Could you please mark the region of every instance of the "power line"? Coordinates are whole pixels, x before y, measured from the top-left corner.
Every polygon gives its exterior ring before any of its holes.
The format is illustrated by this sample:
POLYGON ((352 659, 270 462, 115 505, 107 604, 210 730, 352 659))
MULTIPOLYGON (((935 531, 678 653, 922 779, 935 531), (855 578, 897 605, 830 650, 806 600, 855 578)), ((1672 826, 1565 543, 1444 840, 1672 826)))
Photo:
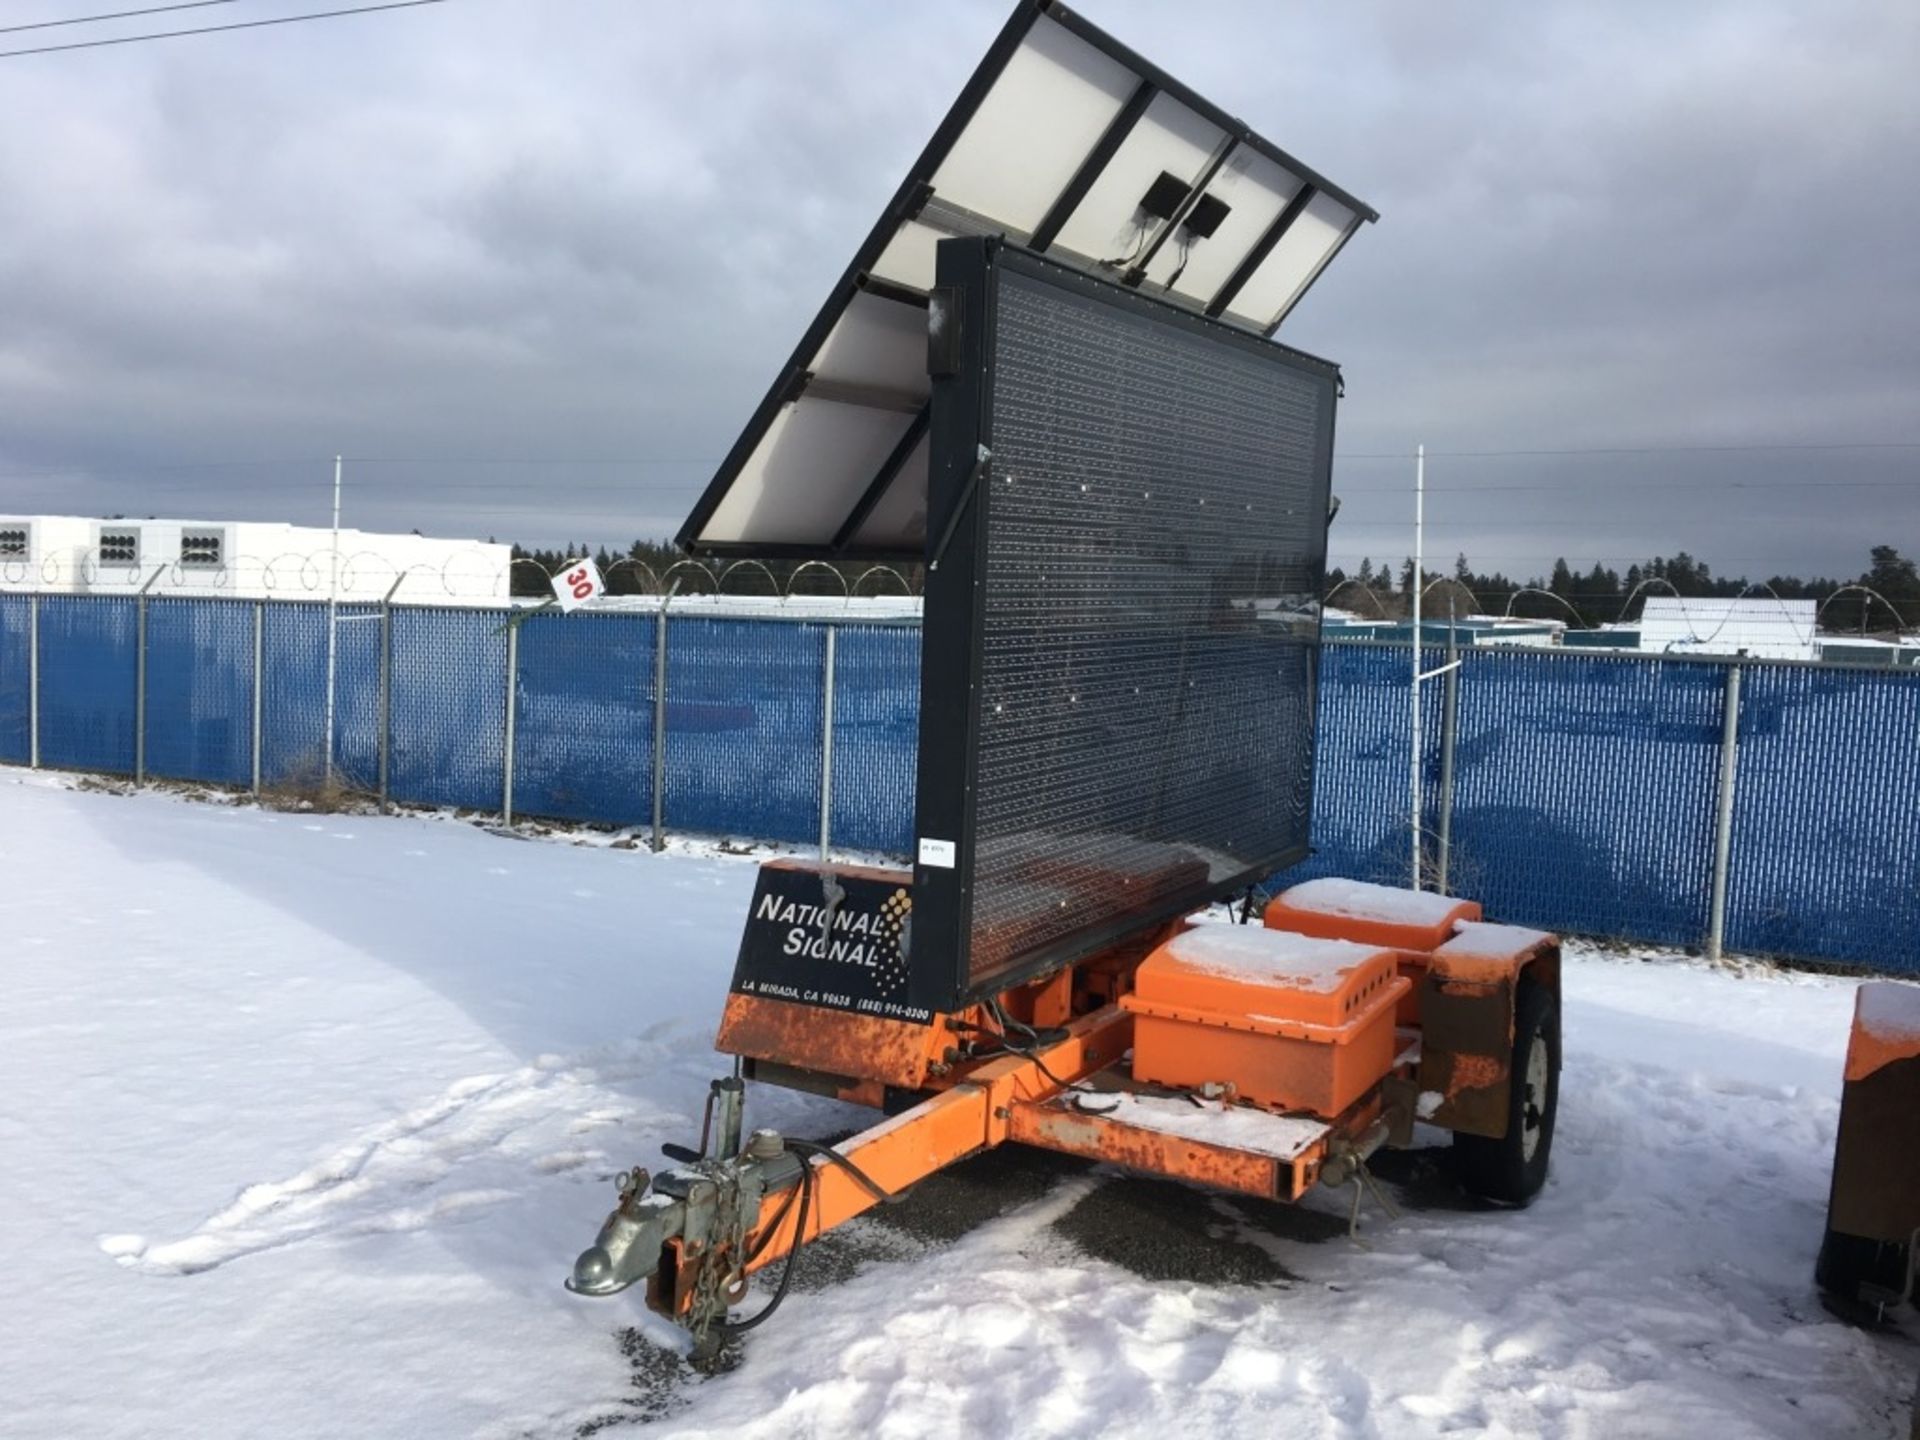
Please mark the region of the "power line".
POLYGON ((176 38, 350 16, 444 3, 446 0, 388 0, 384 3, 323 12, 316 12, 172 31, 76 42, 0 52, 0 59, 126 44, 170 38, 176 38))
MULTIPOLYGON (((159 464, 123 464, 87 469, 62 468, 0 470, 0 480, 69 480, 125 477, 166 478, 190 484, 199 477, 192 472, 220 469, 290 470, 331 464, 331 456, 286 460, 206 461, 159 464)), ((645 457, 622 459, 452 457, 395 459, 345 456, 345 463, 363 466, 517 466, 527 468, 678 468, 707 471, 719 462, 710 459, 645 457)), ((1685 494, 1744 489, 1794 490, 1812 494, 1828 490, 1873 489, 1920 489, 1920 478, 1793 481, 1698 480, 1681 484, 1670 482, 1621 482, 1608 484, 1608 490, 1654 489, 1685 494)), ((1428 486, 1430 494, 1527 493, 1570 495, 1579 493, 1577 486, 1528 482, 1517 484, 1428 486)), ((403 482, 411 488, 519 489, 528 482, 412 480, 403 482)), ((1406 486, 1338 485, 1335 491, 1344 499, 1364 495, 1405 496, 1406 486)), ((597 482, 569 481, 569 488, 613 491, 633 488, 630 482, 617 479, 597 482)))
POLYGON ((184 2, 104 14, 0 27, 1 34, 94 23, 159 13, 208 7, 223 4, 233 3, 233 0, 184 0, 184 2))
MULTIPOLYGON (((1631 489, 1656 489, 1682 495, 1693 492, 1740 489, 1817 491, 1831 489, 1876 488, 1920 489, 1920 479, 1911 476, 1899 479, 1758 481, 1726 480, 1609 482, 1608 491, 1631 489)), ((1429 483, 1426 488, 1429 496, 1454 494, 1527 492, 1565 494, 1577 493, 1578 485, 1532 482, 1508 484, 1466 484, 1452 485, 1429 483)), ((1409 486, 1341 486, 1336 487, 1339 495, 1376 494, 1403 496, 1410 494, 1409 486)))
MULTIPOLYGON (((1767 442, 1736 444, 1497 449, 1447 451, 1428 448, 1425 452, 1427 458, 1494 458, 1773 452, 1872 450, 1920 450, 1920 441, 1895 441, 1891 442, 1767 442)), ((1335 459, 1413 461, 1414 451, 1389 451, 1385 452, 1337 452, 1335 459)))

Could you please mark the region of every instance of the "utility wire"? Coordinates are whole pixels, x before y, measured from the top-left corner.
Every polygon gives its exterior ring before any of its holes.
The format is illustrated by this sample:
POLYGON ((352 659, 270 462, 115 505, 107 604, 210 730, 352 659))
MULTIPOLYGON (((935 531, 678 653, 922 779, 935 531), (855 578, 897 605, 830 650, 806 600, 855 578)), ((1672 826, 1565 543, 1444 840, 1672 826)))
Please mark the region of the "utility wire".
MULTIPOLYGON (((75 480, 136 476, 191 483, 200 478, 195 472, 219 469, 291 469, 331 463, 332 457, 271 461, 212 461, 169 464, 114 464, 97 468, 63 468, 0 470, 0 480, 75 480)), ((1648 489, 1685 493, 1744 489, 1797 491, 1807 493, 1856 489, 1920 489, 1920 477, 1897 479, 1791 481, 1704 480, 1684 482, 1609 482, 1607 490, 1648 489)), ((395 460, 345 457, 345 463, 366 466, 517 466, 527 468, 711 468, 717 461, 639 457, 623 460, 542 459, 492 460, 469 458, 395 460)), ((1579 493, 1576 485, 1531 483, 1482 485, 1428 485, 1428 494, 1537 493, 1565 496, 1579 493)), ((402 480, 395 487, 478 490, 527 488, 531 481, 402 480)), ((593 481, 569 480, 564 483, 569 490, 629 491, 635 488, 681 488, 693 482, 636 482, 614 479, 593 481)), ((1342 499, 1365 495, 1406 496, 1405 486, 1336 485, 1342 499)), ((1353 521, 1343 514, 1338 523, 1344 528, 1394 523, 1353 521)), ((1469 523, 1436 521, 1431 524, 1469 523)))
POLYGON ((314 12, 197 28, 77 42, 0 52, 0 59, 126 44, 170 38, 176 38, 350 16, 444 3, 446 0, 388 0, 384 3, 322 12, 314 12))
MULTIPOLYGON (((1501 449, 1448 451, 1427 448, 1426 458, 1484 458, 1634 455, 1863 450, 1920 450, 1920 441, 1896 442, 1834 442, 1729 444, 1501 449)), ((1414 460, 1414 451, 1336 453, 1335 459, 1414 460)))
POLYGON ((216 5, 233 3, 233 0, 186 0, 184 2, 104 14, 0 27, 1 34, 94 23, 159 13, 209 7, 216 5))

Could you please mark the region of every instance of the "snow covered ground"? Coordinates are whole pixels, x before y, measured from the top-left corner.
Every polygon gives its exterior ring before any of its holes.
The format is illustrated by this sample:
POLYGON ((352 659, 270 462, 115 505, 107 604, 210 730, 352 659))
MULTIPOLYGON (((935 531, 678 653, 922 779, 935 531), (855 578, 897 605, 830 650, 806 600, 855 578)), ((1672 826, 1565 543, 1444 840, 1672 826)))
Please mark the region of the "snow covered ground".
MULTIPOLYGON (((568 1436, 650 1422, 654 1434, 748 1436, 1104 1436, 1891 1437, 1903 1430, 1920 1347, 1847 1329, 1820 1310, 1809 1279, 1821 1225, 1851 991, 1847 982, 1572 953, 1567 972, 1567 1069, 1552 1183, 1523 1214, 1474 1209, 1419 1152, 1383 1164, 1402 1218, 1368 1217, 1364 1248, 1348 1242, 1331 1198, 1304 1212, 1222 1199, 1051 1158, 996 1153, 806 1257, 813 1272, 730 1374, 700 1380, 646 1342, 675 1343, 634 1299, 584 1302, 558 1283, 612 1200, 611 1173, 691 1134, 715 1059, 708 1047, 753 877, 740 858, 513 840, 442 819, 299 815, 75 790, 50 779, 0 770, 0 1236, 0 1434, 11 1436, 568 1436)), ((766 1091, 757 1118, 815 1136, 851 1128, 857 1111, 766 1091)))

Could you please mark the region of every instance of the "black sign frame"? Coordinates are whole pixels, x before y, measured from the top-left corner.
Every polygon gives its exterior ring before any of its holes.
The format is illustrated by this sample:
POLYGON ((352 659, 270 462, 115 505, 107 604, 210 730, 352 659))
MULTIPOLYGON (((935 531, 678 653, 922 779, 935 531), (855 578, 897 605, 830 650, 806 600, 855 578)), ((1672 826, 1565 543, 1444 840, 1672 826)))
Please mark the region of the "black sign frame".
MULTIPOLYGON (((1053 971, 1231 894, 1307 856, 1304 824, 1299 843, 1254 857, 1234 873, 1114 914, 981 974, 972 963, 981 728, 980 699, 985 644, 989 505, 980 496, 993 445, 992 370, 1000 278, 1013 273, 1172 325, 1311 377, 1325 388, 1312 468, 1316 518, 1311 596, 1323 590, 1335 405, 1341 381, 1335 364, 1041 258, 998 237, 967 237, 941 241, 930 318, 932 371, 929 531, 931 542, 924 612, 909 1003, 945 1013, 1053 971)), ((1310 810, 1312 758, 1311 718, 1317 691, 1317 660, 1308 652, 1305 736, 1299 737, 1310 810)))

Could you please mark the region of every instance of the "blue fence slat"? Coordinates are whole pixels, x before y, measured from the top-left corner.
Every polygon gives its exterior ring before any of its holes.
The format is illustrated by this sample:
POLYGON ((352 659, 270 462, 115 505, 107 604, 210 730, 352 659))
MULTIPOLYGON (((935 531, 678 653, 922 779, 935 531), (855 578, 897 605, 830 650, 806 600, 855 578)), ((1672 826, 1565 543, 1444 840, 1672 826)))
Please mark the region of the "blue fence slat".
POLYGON ((30 659, 32 597, 20 594, 0 595, 0 763, 27 764, 31 760, 30 659))
POLYGON ((1696 662, 1625 660, 1534 650, 1471 652, 1461 674, 1452 831, 1451 889, 1482 902, 1491 918, 1551 929, 1677 944, 1698 944, 1706 932, 1726 667, 1696 662))
MULTIPOLYGON (((1387 645, 1346 644, 1321 647, 1311 858, 1270 878, 1263 888, 1270 892, 1307 879, 1336 875, 1388 884, 1407 885, 1411 866, 1411 838, 1409 834, 1410 658, 1408 650, 1387 645)), ((1424 826, 1430 865, 1438 819, 1438 784, 1444 689, 1437 680, 1422 688, 1424 826)), ((1445 651, 1425 650, 1422 669, 1432 669, 1445 662, 1445 651)))
POLYGON ((1920 973, 1920 682, 1920 677, 1870 671, 1748 666, 1743 675, 1726 940, 1729 949, 1920 973))
POLYGON ((515 813, 623 825, 651 821, 652 792, 656 617, 642 614, 583 614, 572 616, 541 614, 519 626, 515 700, 515 813))
POLYGON ((669 622, 665 807, 667 823, 672 829, 802 843, 818 839, 823 709, 824 625, 676 617, 669 622))
POLYGON ((39 615, 41 760, 47 767, 129 774, 134 770, 136 693, 137 601, 127 597, 43 596, 39 615))
POLYGON ((145 767, 149 776, 234 785, 249 783, 252 769, 253 604, 242 601, 212 599, 157 599, 149 602, 147 630, 145 767))
POLYGON ((275 603, 264 606, 262 671, 262 780, 265 785, 317 783, 325 771, 325 723, 327 607, 305 603, 275 603))
POLYGON ((334 747, 335 771, 338 782, 351 789, 372 793, 378 788, 382 609, 377 604, 338 605, 336 625, 334 747))
POLYGON ((836 637, 831 832, 835 846, 902 856, 911 853, 918 745, 920 630, 914 626, 839 625, 836 637))
MULTIPOLYGON (((504 792, 503 756, 506 683, 505 615, 501 611, 408 606, 394 608, 392 639, 390 794, 396 801, 498 811, 504 792)), ((376 663, 370 665, 377 699, 378 624, 371 622, 362 627, 370 634, 376 663)))

